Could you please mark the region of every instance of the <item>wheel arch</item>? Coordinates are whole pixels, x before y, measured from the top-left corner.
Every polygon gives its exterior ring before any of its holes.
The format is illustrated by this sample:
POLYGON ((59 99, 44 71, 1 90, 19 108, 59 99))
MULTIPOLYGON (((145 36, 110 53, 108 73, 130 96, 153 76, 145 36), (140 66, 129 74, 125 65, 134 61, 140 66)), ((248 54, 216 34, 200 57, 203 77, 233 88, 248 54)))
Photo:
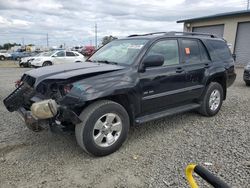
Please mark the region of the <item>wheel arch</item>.
POLYGON ((216 82, 220 84, 222 86, 223 90, 223 100, 227 99, 226 98, 227 92, 227 84, 226 79, 227 81, 227 76, 224 74, 217 74, 210 76, 211 77, 207 80, 206 85, 207 86, 212 82, 216 82))

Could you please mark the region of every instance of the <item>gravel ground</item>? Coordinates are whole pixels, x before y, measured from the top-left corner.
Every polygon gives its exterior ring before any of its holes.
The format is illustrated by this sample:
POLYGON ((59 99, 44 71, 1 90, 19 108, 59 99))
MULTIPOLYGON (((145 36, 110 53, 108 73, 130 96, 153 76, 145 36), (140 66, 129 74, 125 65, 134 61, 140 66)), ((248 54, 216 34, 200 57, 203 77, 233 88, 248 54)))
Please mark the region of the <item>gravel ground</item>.
MULTIPOLYGON (((246 87, 242 79, 243 69, 237 69, 238 76, 236 82, 228 91, 228 97, 217 116, 208 118, 195 113, 185 113, 131 128, 128 139, 120 150, 111 155, 100 158, 92 157, 84 153, 77 145, 74 135, 58 135, 47 132, 35 133, 27 129, 15 113, 8 113, 1 102, 0 103, 0 187, 111 187, 188 187, 184 172, 186 165, 192 162, 198 164, 211 163, 207 168, 234 187, 250 187, 250 123, 250 88, 246 87)), ((0 101, 13 90, 14 82, 27 69, 15 68, 0 68, 0 101)), ((199 184, 203 187, 209 187, 206 183, 197 177, 199 184)))

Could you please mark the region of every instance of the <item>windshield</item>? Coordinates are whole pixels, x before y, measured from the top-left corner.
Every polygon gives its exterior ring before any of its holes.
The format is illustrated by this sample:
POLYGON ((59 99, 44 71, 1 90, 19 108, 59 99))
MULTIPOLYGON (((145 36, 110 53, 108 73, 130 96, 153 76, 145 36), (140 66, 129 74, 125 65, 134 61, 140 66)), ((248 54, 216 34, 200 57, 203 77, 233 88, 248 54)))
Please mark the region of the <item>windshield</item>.
POLYGON ((144 39, 127 39, 123 40, 115 40, 109 43, 96 52, 95 54, 88 59, 88 61, 95 62, 111 63, 120 64, 132 64, 132 63, 144 45, 145 45, 148 40, 144 39))

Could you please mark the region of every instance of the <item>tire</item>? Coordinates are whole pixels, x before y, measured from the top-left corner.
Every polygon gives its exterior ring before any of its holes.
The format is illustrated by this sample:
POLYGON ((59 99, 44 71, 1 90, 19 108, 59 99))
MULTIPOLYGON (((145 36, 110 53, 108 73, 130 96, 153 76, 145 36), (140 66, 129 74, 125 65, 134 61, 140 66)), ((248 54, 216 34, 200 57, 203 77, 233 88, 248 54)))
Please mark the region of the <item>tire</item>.
POLYGON ((246 86, 250 86, 250 80, 249 82, 245 82, 246 84, 246 86))
POLYGON ((52 64, 53 63, 49 61, 45 61, 42 66, 51 66, 52 64))
POLYGON ((20 67, 23 68, 25 67, 24 64, 19 64, 20 67))
POLYGON ((126 139, 129 131, 130 123, 129 116, 126 110, 119 104, 115 102, 107 100, 101 100, 90 104, 87 108, 83 110, 79 117, 82 121, 82 123, 75 125, 75 133, 77 142, 82 149, 86 152, 95 156, 103 156, 108 155, 114 152, 120 148, 126 139), (103 126, 107 122, 108 116, 112 116, 116 116, 111 123, 113 125, 116 123, 118 123, 116 127, 120 127, 118 131, 108 132, 112 129, 103 130, 103 126), (112 138, 113 138, 112 143, 109 145, 108 140, 112 138), (102 123, 96 123, 100 121, 102 123), (102 128, 96 128, 96 126, 102 128), (97 138, 100 138, 99 142, 97 138))
POLYGON ((201 106, 199 110, 199 111, 202 115, 210 117, 216 115, 219 111, 222 105, 223 99, 223 89, 221 85, 219 83, 215 82, 211 82, 207 87, 205 92, 202 98, 201 102, 201 106), (211 99, 211 103, 210 104, 210 99, 211 99), (215 106, 211 105, 211 104, 215 104, 213 105, 215 106), (214 100, 214 103, 213 102, 214 100))
POLYGON ((5 58, 4 56, 0 56, 0 60, 2 61, 6 59, 5 58))

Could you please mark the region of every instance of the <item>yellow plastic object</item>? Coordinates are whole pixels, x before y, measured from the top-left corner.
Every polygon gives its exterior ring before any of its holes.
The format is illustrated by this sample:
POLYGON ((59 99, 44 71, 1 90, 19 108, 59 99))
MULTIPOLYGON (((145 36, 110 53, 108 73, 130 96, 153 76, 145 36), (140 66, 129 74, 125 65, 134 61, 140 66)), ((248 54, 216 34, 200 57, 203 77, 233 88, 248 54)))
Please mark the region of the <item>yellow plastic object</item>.
POLYGON ((194 179, 192 173, 193 175, 194 168, 197 166, 194 164, 190 164, 186 167, 185 174, 186 172, 186 177, 191 187, 192 188, 198 188, 198 186, 195 180, 194 179))

